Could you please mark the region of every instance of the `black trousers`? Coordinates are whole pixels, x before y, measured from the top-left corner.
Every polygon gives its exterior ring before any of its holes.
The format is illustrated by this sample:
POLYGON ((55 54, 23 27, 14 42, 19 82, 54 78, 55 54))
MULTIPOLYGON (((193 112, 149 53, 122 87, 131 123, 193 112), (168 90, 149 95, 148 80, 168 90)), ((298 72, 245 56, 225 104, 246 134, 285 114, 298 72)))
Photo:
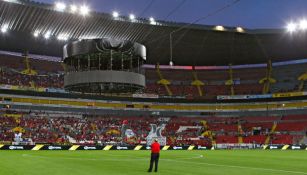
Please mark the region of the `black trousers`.
POLYGON ((158 168, 159 154, 160 153, 151 153, 150 166, 148 172, 151 172, 153 167, 153 164, 155 164, 155 172, 157 172, 158 168))

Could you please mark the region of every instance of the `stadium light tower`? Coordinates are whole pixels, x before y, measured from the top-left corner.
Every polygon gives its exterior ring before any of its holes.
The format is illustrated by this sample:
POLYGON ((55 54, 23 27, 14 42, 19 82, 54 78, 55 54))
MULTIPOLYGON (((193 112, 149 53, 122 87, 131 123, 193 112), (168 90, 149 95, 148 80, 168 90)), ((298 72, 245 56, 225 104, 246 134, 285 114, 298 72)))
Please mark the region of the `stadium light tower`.
POLYGON ((294 23, 292 22, 288 24, 287 27, 287 31, 291 33, 296 31, 297 27, 298 26, 294 23))
POLYGON ((66 8, 66 4, 62 2, 56 2, 55 5, 55 9, 58 11, 64 11, 66 8))
POLYGON ((80 8, 80 14, 84 16, 88 15, 90 10, 89 11, 89 7, 85 5, 82 5, 80 8))
POLYGON ((114 18, 118 18, 119 17, 119 13, 117 11, 113 11, 112 15, 114 18))

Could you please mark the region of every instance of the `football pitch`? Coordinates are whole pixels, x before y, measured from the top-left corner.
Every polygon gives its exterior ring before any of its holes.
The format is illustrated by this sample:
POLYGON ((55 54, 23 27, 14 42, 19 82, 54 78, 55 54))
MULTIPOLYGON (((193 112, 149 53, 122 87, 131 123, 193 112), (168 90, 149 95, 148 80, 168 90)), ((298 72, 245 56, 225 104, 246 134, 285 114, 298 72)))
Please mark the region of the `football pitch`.
MULTIPOLYGON (((258 175, 307 175, 307 151, 282 151, 278 150, 274 151, 266 150, 215 150, 213 151, 162 151, 160 158, 159 169, 158 173, 152 172, 152 174, 169 175, 258 175)), ((0 151, 0 175, 136 175, 151 174, 147 172, 149 164, 149 151, 0 151)))

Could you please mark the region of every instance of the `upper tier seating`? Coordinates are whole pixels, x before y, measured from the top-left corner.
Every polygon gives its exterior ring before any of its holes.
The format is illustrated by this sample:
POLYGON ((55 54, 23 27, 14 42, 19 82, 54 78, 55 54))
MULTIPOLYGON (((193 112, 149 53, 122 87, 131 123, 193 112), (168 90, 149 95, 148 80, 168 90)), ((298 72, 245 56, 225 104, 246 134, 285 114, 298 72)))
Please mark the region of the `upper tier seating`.
MULTIPOLYGON (((192 70, 160 69, 161 75, 170 82, 169 88, 173 96, 180 96, 188 98, 200 98, 209 99, 216 98, 217 95, 231 95, 231 87, 224 84, 229 78, 228 70, 192 70), (191 85, 195 78, 193 72, 197 75, 198 79, 206 85, 200 87, 200 93, 197 87, 191 85)), ((21 75, 20 72, 26 69, 25 58, 20 56, 4 55, 0 55, 0 68, 2 69, 0 77, 0 83, 5 84, 23 86, 32 86, 31 82, 32 80, 37 87, 48 87, 63 88, 63 67, 60 62, 56 62, 34 59, 29 58, 31 69, 37 71, 38 75, 27 76, 25 75, 21 75)), ((259 84, 259 80, 265 77, 266 73, 266 68, 246 68, 242 69, 233 69, 234 93, 239 95, 248 94, 262 94, 263 85, 259 84)), ((293 65, 273 67, 273 73, 272 77, 277 80, 277 83, 272 85, 270 92, 287 92, 299 90, 298 89, 300 83, 297 79, 297 77, 306 71, 306 64, 300 64, 298 65, 293 65)), ((164 85, 156 84, 160 79, 156 69, 146 68, 145 72, 146 80, 146 87, 144 91, 146 93, 151 93, 164 96, 169 94, 164 85)), ((306 84, 303 88, 307 88, 306 84)))

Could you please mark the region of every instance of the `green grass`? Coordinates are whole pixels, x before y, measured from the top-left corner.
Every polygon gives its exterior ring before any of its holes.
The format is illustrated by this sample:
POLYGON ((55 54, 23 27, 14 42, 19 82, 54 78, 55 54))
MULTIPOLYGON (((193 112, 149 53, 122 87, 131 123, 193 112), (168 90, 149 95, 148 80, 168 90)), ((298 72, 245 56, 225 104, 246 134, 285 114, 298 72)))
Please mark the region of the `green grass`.
MULTIPOLYGON (((213 151, 165 151, 161 152, 159 167, 159 172, 151 174, 170 175, 261 175, 307 175, 307 151, 282 151, 278 150, 274 151, 264 150, 236 150, 230 151, 217 150, 213 151)), ((147 171, 149 164, 149 151, 0 151, 0 175, 136 175, 149 174, 147 171)))

